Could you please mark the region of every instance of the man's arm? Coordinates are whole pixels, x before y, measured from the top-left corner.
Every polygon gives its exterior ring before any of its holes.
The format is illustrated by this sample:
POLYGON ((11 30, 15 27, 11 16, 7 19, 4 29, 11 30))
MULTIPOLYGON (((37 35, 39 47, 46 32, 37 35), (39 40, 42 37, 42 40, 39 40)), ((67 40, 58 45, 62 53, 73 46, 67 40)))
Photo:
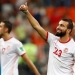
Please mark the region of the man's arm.
POLYGON ((22 57, 27 64, 31 69, 31 71, 32 69, 35 74, 36 75, 40 75, 40 74, 35 66, 32 61, 31 61, 27 55, 28 54, 24 54, 22 57))
POLYGON ((19 9, 19 10, 24 12, 29 21, 32 26, 40 35, 44 40, 47 40, 47 31, 44 30, 40 25, 36 19, 32 16, 28 10, 28 7, 26 2, 25 5, 21 5, 19 9))

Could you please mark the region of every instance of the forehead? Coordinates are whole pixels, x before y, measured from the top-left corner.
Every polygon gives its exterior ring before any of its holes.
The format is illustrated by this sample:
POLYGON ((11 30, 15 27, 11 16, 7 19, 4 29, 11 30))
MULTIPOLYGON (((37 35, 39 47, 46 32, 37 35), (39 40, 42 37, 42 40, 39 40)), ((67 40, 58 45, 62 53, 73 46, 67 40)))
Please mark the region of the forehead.
POLYGON ((73 27, 75 27, 75 23, 73 21, 73 27))
POLYGON ((68 24, 68 22, 61 20, 60 19, 59 24, 60 26, 61 24, 65 26, 69 25, 68 24))
POLYGON ((4 26, 4 23, 2 22, 0 22, 0 26, 4 26))

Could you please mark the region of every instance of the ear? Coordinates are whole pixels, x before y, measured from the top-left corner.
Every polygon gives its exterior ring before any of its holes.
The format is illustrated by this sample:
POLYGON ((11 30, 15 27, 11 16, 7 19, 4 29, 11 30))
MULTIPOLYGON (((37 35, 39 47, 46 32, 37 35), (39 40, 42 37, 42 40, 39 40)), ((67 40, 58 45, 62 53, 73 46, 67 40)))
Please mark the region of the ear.
POLYGON ((5 28, 5 33, 9 32, 8 31, 8 28, 5 28))
POLYGON ((72 33, 71 32, 71 29, 67 29, 68 34, 72 33))

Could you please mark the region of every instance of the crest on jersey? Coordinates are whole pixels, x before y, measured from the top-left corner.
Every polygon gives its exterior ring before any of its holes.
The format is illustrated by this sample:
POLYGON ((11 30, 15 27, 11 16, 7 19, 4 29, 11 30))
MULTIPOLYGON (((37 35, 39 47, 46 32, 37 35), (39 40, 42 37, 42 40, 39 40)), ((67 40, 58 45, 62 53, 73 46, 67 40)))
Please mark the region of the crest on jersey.
POLYGON ((65 48, 64 51, 64 53, 68 52, 68 48, 65 48))
POLYGON ((7 50, 10 50, 10 46, 9 47, 8 45, 7 50))

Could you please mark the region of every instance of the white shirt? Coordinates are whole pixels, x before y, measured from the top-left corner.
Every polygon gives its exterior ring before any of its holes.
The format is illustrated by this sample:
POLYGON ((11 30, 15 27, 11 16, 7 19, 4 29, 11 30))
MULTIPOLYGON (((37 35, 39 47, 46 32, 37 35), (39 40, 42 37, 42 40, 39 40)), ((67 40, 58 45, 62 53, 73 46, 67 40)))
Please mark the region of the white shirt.
POLYGON ((48 39, 47 40, 50 46, 49 55, 48 66, 47 75, 73 75, 73 68, 75 57, 75 43, 73 39, 70 39, 68 42, 64 43, 59 42, 59 40, 57 39, 60 39, 56 36, 48 32, 48 39))
POLYGON ((2 57, 1 61, 2 65, 2 75, 18 75, 18 60, 21 54, 22 56, 25 52, 25 50, 23 48, 22 43, 17 40, 18 39, 12 38, 6 41, 5 42, 5 47, 2 48, 2 54, 1 59, 2 57))

